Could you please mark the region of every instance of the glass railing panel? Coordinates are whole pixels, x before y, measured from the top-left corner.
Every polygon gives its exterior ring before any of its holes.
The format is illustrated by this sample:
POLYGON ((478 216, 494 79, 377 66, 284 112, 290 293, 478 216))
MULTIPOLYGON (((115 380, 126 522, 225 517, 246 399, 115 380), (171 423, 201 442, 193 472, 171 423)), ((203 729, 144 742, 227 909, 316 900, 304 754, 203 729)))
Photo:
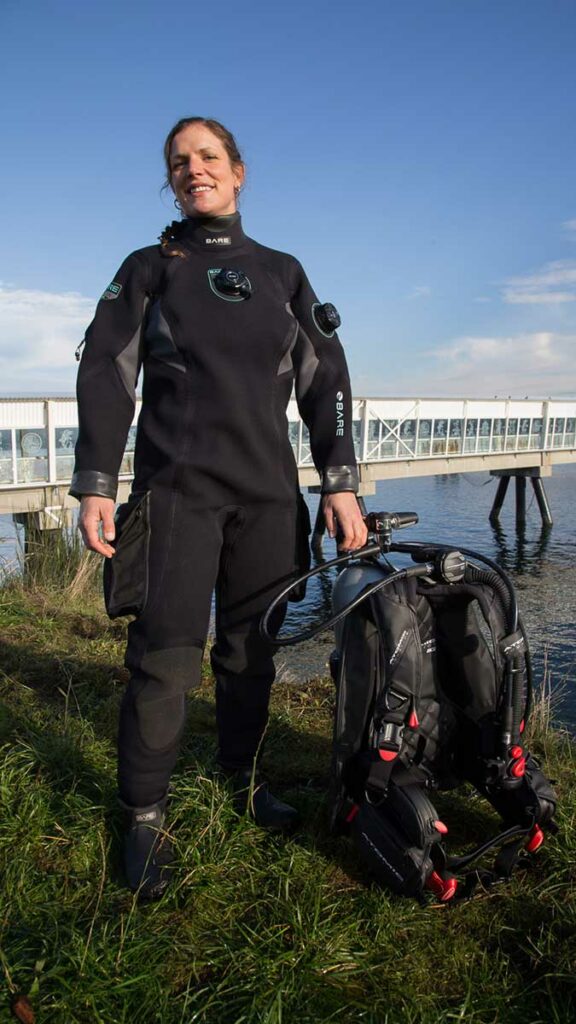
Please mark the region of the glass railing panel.
POLYGON ((432 455, 445 455, 446 453, 447 438, 446 437, 442 438, 434 438, 432 445, 432 455))
POLYGON ((48 481, 48 460, 46 456, 39 456, 28 458, 17 458, 17 475, 18 483, 25 483, 41 481, 48 481))
POLYGON ((48 480, 47 432, 45 428, 36 429, 21 429, 16 431, 17 469, 17 482, 22 483, 48 480))
POLYGON ((14 483, 13 474, 12 447, 12 434, 11 430, 0 430, 0 483, 9 484, 14 483))
POLYGON ((395 440, 382 441, 381 448, 381 459, 395 459, 398 455, 398 442, 395 440))
POLYGON ((56 455, 56 479, 60 481, 68 481, 71 479, 74 469, 74 455, 60 456, 56 455))

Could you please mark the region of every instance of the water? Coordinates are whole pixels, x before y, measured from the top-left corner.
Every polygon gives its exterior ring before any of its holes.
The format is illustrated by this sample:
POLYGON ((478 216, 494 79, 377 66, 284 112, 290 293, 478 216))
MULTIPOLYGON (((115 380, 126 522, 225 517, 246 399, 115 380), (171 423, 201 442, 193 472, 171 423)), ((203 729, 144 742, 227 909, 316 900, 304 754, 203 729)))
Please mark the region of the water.
MULTIPOLYGON (((574 612, 576 593, 576 466, 557 466, 545 485, 554 520, 554 527, 543 532, 538 508, 530 484, 527 488, 528 511, 525 530, 519 535, 514 522, 514 489, 510 484, 501 517, 501 529, 495 530, 489 523, 488 516, 495 494, 496 480, 487 474, 465 474, 386 481, 377 484, 377 494, 366 499, 367 510, 417 511, 421 520, 417 526, 395 533, 398 539, 414 539, 445 543, 472 548, 492 558, 509 573, 517 589, 520 610, 530 639, 537 686, 547 672, 557 700, 555 720, 576 733, 576 625, 574 612)), ((328 617, 333 574, 327 573, 310 581, 305 602, 290 607, 283 632, 300 631, 328 617)), ((15 563, 15 529, 9 516, 0 518, 0 563, 15 563)), ((321 671, 325 670, 326 659, 331 645, 330 636, 326 634, 322 643, 309 645, 300 652, 300 664, 304 666, 315 657, 321 671)), ((327 559, 336 555, 334 543, 325 538, 324 551, 327 559)), ((318 506, 318 496, 311 495, 308 500, 313 518, 318 506)), ((289 648, 287 658, 293 657, 289 648)))
MULTIPOLYGON (((501 528, 497 530, 490 525, 488 517, 495 494, 496 480, 487 474, 463 474, 379 482, 376 495, 365 498, 368 510, 417 511, 421 520, 418 525, 395 533, 395 539, 441 542, 474 549, 493 559, 508 572, 516 586, 519 606, 529 638, 537 687, 547 673, 556 699, 555 721, 576 732, 576 519, 573 512, 576 499, 576 466, 558 466, 544 483, 554 520, 553 529, 543 532, 538 508, 531 485, 527 486, 527 522, 523 533, 516 532, 514 486, 511 481, 501 515, 501 528)), ((328 615, 331 579, 311 580, 305 601, 290 607, 283 632, 297 631, 322 620, 328 615)), ((336 554, 334 543, 325 538, 324 551, 327 560, 336 554)), ((310 498, 310 506, 314 515, 319 499, 310 498)))

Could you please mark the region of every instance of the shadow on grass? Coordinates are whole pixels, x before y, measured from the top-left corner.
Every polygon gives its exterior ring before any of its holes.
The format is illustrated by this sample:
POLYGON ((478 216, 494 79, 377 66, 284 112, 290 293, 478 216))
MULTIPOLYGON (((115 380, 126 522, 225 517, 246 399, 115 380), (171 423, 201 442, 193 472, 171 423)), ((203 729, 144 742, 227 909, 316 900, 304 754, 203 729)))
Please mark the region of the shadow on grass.
MULTIPOLYGON (((5 675, 0 687, 4 708, 0 726, 0 738, 27 745, 35 765, 54 793, 56 813, 62 814, 62 795, 73 791, 89 803, 103 806, 107 832, 112 839, 110 867, 115 880, 121 882, 118 847, 121 817, 116 799, 115 750, 119 707, 128 674, 118 658, 108 657, 120 651, 83 657, 75 651, 43 652, 34 644, 4 642, 0 654, 0 670, 5 675)), ((352 885, 365 882, 365 875, 348 841, 329 832, 329 803, 333 694, 331 682, 319 680, 301 688, 281 683, 274 688, 271 716, 264 747, 263 767, 274 791, 301 811, 301 826, 290 841, 323 854, 352 885)), ((211 679, 189 700, 187 724, 171 786, 177 809, 179 792, 193 775, 213 781, 215 772, 216 729, 211 679)), ((461 792, 442 795, 438 810, 449 809, 451 826, 461 846, 479 842, 498 829, 496 816, 485 802, 461 792)), ((97 643, 105 631, 114 646, 123 639, 125 629, 79 613, 64 614, 67 629, 78 639, 97 643)))

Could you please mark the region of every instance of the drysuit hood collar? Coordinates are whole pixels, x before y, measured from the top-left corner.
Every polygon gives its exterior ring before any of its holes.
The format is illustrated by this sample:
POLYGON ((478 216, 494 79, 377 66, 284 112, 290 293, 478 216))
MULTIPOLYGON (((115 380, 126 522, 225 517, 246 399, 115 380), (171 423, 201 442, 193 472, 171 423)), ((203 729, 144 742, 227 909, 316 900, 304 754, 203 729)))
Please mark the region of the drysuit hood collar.
POLYGON ((188 218, 182 222, 182 229, 180 237, 185 241, 188 246, 208 252, 220 251, 225 252, 238 248, 244 244, 246 239, 242 226, 241 218, 239 212, 228 215, 208 218, 188 218))

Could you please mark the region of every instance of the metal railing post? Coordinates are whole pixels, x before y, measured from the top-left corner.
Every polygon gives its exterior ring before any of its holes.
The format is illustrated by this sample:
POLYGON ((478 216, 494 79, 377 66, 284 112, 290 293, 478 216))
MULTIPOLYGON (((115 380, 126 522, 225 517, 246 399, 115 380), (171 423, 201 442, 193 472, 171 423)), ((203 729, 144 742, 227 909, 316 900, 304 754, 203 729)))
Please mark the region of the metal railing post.
POLYGON ((48 482, 53 483, 57 480, 56 461, 55 430, 54 413, 54 403, 49 400, 45 400, 45 420, 47 432, 48 475, 48 482))

